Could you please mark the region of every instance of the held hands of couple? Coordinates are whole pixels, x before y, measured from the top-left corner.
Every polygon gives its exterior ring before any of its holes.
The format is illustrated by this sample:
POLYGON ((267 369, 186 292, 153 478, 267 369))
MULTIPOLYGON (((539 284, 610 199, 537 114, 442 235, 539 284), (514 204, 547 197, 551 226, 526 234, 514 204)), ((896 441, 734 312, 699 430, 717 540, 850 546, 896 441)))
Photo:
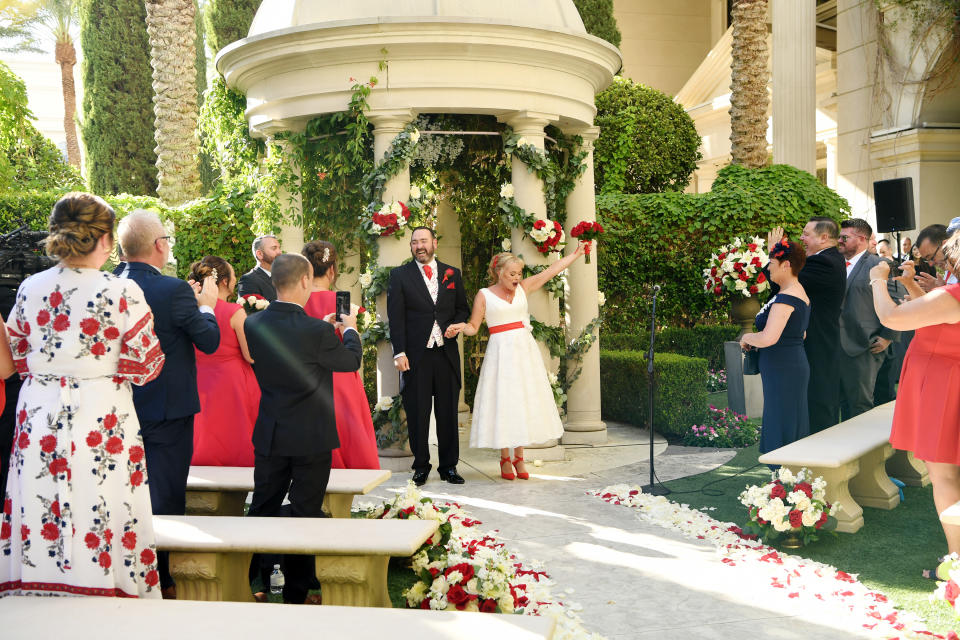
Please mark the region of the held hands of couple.
POLYGON ((449 325, 444 333, 444 338, 451 339, 456 337, 460 333, 461 333, 466 325, 466 323, 457 323, 449 325))
POLYGON ((214 276, 210 275, 205 278, 201 284, 193 280, 189 280, 188 283, 193 290, 197 299, 198 306, 207 306, 212 308, 215 306, 218 296, 218 288, 214 276))

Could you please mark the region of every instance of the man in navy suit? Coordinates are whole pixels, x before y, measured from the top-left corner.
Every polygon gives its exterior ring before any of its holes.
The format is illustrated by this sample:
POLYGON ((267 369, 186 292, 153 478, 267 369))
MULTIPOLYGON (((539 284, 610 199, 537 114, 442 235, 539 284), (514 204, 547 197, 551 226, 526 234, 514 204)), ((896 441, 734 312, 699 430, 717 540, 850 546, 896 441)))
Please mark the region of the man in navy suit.
MULTIPOLYGON (((194 347, 210 355, 219 347, 220 334, 213 310, 217 297, 213 277, 193 286, 179 279, 163 275, 160 270, 168 262, 171 240, 155 213, 137 209, 121 221, 118 230, 119 241, 128 264, 121 276, 135 281, 143 291, 154 316, 154 327, 166 359, 163 371, 155 380, 141 387, 134 387, 133 395, 144 444, 153 513, 157 515, 184 515, 186 485, 193 449, 193 416, 200 411, 194 347)), ((157 558, 163 597, 175 597, 174 584, 169 572, 168 554, 160 553, 157 558)))

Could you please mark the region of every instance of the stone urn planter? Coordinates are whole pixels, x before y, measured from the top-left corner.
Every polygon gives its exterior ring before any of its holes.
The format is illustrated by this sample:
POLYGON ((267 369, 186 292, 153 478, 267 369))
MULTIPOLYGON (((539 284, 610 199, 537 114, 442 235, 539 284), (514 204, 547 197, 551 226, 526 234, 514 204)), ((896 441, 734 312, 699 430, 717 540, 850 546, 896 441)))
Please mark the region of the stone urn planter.
POLYGON ((403 437, 397 442, 392 443, 382 448, 378 447, 378 455, 381 469, 393 471, 409 471, 413 462, 413 455, 406 434, 406 415, 401 411, 402 418, 401 427, 404 433, 403 437))
POLYGON ((741 326, 741 334, 753 331, 755 317, 761 308, 761 304, 759 300, 756 296, 748 297, 738 296, 732 300, 731 305, 730 316, 733 323, 741 326))

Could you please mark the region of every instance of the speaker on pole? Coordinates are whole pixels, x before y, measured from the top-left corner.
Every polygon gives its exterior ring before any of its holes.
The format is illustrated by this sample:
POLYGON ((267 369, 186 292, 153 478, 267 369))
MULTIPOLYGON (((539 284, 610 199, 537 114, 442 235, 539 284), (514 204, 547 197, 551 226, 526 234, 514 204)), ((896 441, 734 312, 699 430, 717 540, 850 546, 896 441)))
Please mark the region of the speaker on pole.
POLYGON ((912 177, 906 177, 873 182, 877 225, 876 232, 881 233, 886 233, 912 230, 916 228, 912 181, 912 177))

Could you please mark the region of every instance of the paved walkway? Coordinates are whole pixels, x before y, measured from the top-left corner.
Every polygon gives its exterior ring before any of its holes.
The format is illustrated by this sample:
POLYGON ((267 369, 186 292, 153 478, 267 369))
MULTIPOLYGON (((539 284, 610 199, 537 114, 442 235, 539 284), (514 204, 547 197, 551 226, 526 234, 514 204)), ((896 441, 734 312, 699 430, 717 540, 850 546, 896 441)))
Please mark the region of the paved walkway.
MULTIPOLYGON (((546 463, 534 470, 530 481, 505 481, 499 477, 497 452, 470 450, 464 441, 461 446, 462 458, 458 469, 468 482, 460 487, 443 483, 434 472, 422 490, 429 497, 456 501, 482 522, 481 529, 497 529, 511 548, 529 560, 540 560, 556 583, 555 596, 572 589, 568 599, 583 606, 581 613, 586 628, 611 640, 631 638, 711 640, 742 637, 783 640, 851 638, 860 635, 826 626, 808 611, 786 616, 781 601, 770 605, 769 586, 750 579, 748 573, 725 567, 711 545, 686 539, 678 533, 641 520, 633 509, 608 504, 584 492, 619 483, 646 484, 649 475, 647 433, 627 425, 609 424, 609 445, 592 447, 567 447, 567 461, 546 463)), ((668 446, 661 440, 656 447, 656 475, 664 481, 713 469, 733 457, 733 451, 668 446)), ((390 482, 370 497, 387 499, 410 479, 410 473, 396 472, 390 482)))

